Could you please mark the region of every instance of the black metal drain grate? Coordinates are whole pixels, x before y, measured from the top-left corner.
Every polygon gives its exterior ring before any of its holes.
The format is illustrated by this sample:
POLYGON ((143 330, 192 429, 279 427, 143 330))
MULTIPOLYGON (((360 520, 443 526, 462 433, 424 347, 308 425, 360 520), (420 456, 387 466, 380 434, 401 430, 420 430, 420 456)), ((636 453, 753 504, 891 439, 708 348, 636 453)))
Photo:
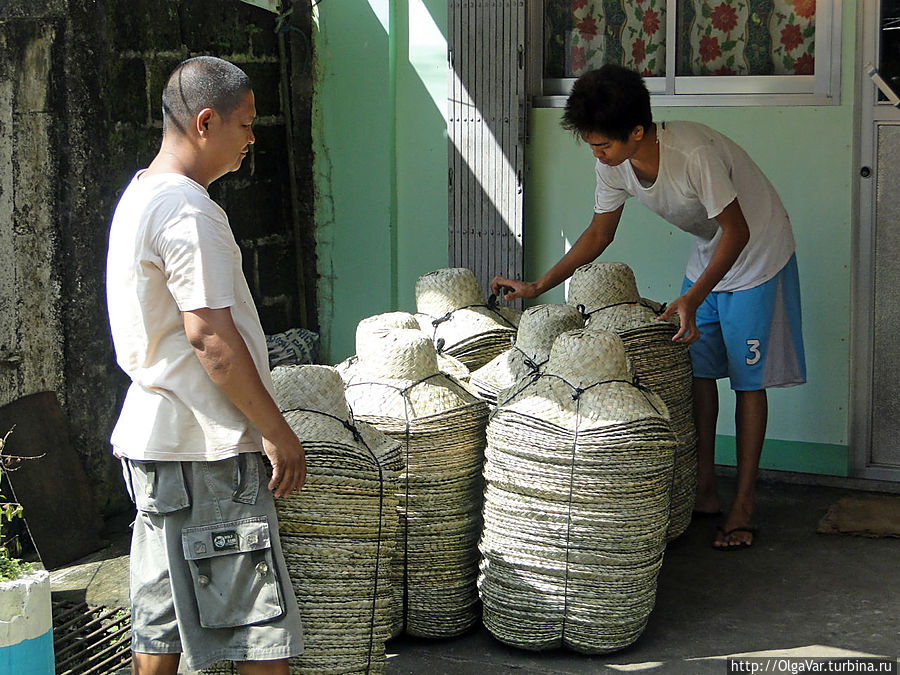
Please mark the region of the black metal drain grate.
POLYGON ((54 600, 52 604, 53 610, 53 633, 56 675, 106 675, 129 667, 131 659, 130 644, 131 632, 130 611, 120 608, 92 607, 83 602, 61 601, 54 600))

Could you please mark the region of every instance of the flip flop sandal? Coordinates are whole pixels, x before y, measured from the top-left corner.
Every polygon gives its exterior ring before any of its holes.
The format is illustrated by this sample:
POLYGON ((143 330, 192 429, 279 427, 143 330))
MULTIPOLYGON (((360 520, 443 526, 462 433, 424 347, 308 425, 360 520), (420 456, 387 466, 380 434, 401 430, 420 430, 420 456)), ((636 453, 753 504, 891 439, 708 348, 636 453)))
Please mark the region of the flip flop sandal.
POLYGON ((740 550, 752 547, 758 533, 758 528, 752 527, 736 527, 727 531, 720 526, 716 526, 716 531, 720 534, 722 539, 726 539, 736 532, 746 532, 751 534, 754 538, 749 542, 743 541, 728 545, 718 546, 713 542, 712 547, 716 550, 726 552, 740 550))

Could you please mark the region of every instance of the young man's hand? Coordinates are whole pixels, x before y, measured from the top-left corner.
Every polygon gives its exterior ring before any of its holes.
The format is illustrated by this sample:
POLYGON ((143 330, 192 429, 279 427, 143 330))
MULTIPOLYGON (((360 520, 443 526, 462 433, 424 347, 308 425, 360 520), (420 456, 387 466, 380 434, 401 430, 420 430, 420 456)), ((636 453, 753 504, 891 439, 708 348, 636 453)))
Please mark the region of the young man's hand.
POLYGON ((686 344, 690 344, 697 341, 700 336, 700 332, 696 325, 695 314, 696 316, 697 305, 686 295, 682 295, 670 303, 662 314, 657 319, 661 321, 666 320, 677 313, 680 321, 680 327, 677 333, 673 336, 672 341, 686 344))
POLYGON ((505 278, 498 275, 494 277, 491 283, 491 291, 499 298, 509 301, 519 298, 533 298, 540 294, 539 290, 534 282, 527 282, 505 278))

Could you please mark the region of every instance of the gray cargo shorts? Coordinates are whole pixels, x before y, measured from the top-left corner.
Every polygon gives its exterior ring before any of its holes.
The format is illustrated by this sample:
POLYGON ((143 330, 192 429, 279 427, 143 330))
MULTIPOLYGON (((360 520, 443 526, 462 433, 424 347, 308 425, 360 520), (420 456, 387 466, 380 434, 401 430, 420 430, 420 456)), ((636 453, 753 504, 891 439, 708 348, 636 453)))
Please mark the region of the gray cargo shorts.
POLYGON ((132 650, 141 653, 159 654, 182 653, 189 669, 198 671, 217 661, 249 661, 282 659, 303 653, 300 615, 282 553, 273 496, 267 487, 267 472, 260 453, 245 453, 217 462, 151 462, 122 459, 125 484, 138 510, 133 528, 130 562, 130 588, 132 611, 132 650))

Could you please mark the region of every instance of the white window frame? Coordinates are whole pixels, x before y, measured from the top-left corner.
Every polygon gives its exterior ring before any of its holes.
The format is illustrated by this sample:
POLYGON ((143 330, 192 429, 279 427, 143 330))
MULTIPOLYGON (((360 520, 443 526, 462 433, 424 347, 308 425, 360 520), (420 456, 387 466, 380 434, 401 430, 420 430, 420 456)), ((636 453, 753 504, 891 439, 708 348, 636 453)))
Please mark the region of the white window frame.
MULTIPOLYGON (((675 76, 676 14, 677 0, 666 0, 666 77, 645 77, 653 106, 761 106, 792 105, 840 105, 842 0, 816 0, 815 75, 731 76, 675 76)), ((563 107, 575 78, 553 79, 543 77, 543 50, 544 0, 531 0, 529 7, 529 84, 534 107, 563 107)))

